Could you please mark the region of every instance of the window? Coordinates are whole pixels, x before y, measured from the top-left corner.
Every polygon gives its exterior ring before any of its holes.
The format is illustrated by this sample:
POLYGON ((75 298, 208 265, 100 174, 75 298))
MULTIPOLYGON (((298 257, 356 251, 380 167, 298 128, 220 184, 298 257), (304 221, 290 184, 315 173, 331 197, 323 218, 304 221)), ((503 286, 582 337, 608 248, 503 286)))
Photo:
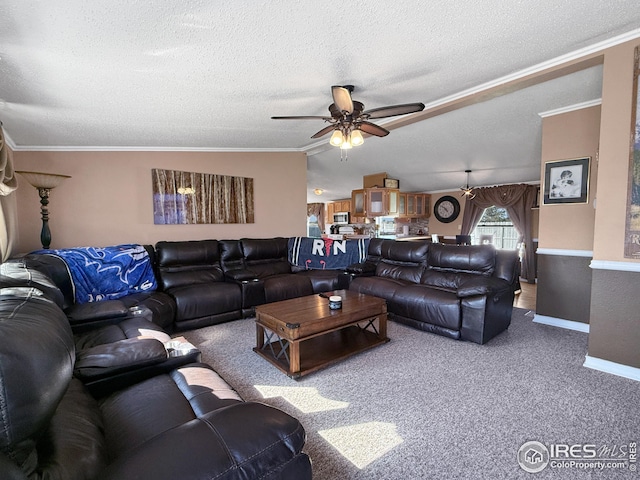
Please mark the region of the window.
POLYGON ((307 221, 307 237, 321 237, 321 231, 318 222, 318 218, 314 215, 309 215, 307 221))
POLYGON ((492 243, 496 248, 503 249, 518 249, 518 244, 519 234, 510 219, 506 209, 493 206, 486 209, 480 221, 475 229, 472 233, 472 244, 492 243))

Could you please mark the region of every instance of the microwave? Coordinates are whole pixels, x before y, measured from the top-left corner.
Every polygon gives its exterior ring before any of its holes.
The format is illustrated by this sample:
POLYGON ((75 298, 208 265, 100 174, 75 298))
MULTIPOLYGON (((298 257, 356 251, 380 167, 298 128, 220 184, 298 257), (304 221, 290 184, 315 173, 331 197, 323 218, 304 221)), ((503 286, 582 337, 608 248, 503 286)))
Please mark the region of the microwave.
POLYGON ((350 222, 350 213, 348 212, 338 212, 333 214, 333 224, 349 224, 350 222))

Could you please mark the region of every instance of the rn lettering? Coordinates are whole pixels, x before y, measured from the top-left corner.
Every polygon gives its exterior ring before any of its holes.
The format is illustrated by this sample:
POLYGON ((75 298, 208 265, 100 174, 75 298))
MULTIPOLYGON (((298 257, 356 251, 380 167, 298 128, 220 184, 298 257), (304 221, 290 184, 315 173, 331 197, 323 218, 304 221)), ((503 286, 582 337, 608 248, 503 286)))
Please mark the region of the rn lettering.
MULTIPOLYGON (((321 239, 314 239, 312 250, 312 255, 328 256, 329 252, 325 253, 325 242, 321 239)), ((346 240, 337 240, 332 242, 331 247, 332 248, 331 255, 338 255, 339 250, 346 255, 346 240)))

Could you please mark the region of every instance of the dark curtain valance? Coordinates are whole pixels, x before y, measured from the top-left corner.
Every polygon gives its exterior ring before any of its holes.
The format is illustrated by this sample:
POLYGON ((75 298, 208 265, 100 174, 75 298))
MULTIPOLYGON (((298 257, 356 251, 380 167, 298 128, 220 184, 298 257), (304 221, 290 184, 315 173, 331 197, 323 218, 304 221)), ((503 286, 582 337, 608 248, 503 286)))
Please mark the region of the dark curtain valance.
POLYGON ((538 185, 515 184, 474 189, 475 198, 466 201, 461 234, 468 235, 473 231, 479 222, 486 208, 493 206, 505 208, 514 226, 520 235, 519 239, 524 245, 524 255, 522 261, 522 269, 521 276, 531 283, 535 282, 535 254, 532 243, 532 208, 536 203, 538 185))

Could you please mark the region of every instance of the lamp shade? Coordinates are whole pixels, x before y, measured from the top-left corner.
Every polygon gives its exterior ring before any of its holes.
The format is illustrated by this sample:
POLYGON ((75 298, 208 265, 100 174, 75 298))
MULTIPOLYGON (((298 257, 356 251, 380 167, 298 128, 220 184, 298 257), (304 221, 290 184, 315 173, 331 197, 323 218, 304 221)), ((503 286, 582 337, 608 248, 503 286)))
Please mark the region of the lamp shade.
POLYGON ((351 132, 350 138, 352 146, 358 146, 363 144, 364 143, 364 139, 359 129, 356 129, 351 132))
POLYGON ((344 141, 343 135, 341 131, 337 128, 333 133, 330 139, 330 144, 334 146, 341 146, 344 141))
POLYGON ((52 189, 56 187, 61 184, 63 180, 71 177, 67 175, 43 173, 41 172, 17 171, 15 172, 22 175, 33 187, 37 188, 52 189))

